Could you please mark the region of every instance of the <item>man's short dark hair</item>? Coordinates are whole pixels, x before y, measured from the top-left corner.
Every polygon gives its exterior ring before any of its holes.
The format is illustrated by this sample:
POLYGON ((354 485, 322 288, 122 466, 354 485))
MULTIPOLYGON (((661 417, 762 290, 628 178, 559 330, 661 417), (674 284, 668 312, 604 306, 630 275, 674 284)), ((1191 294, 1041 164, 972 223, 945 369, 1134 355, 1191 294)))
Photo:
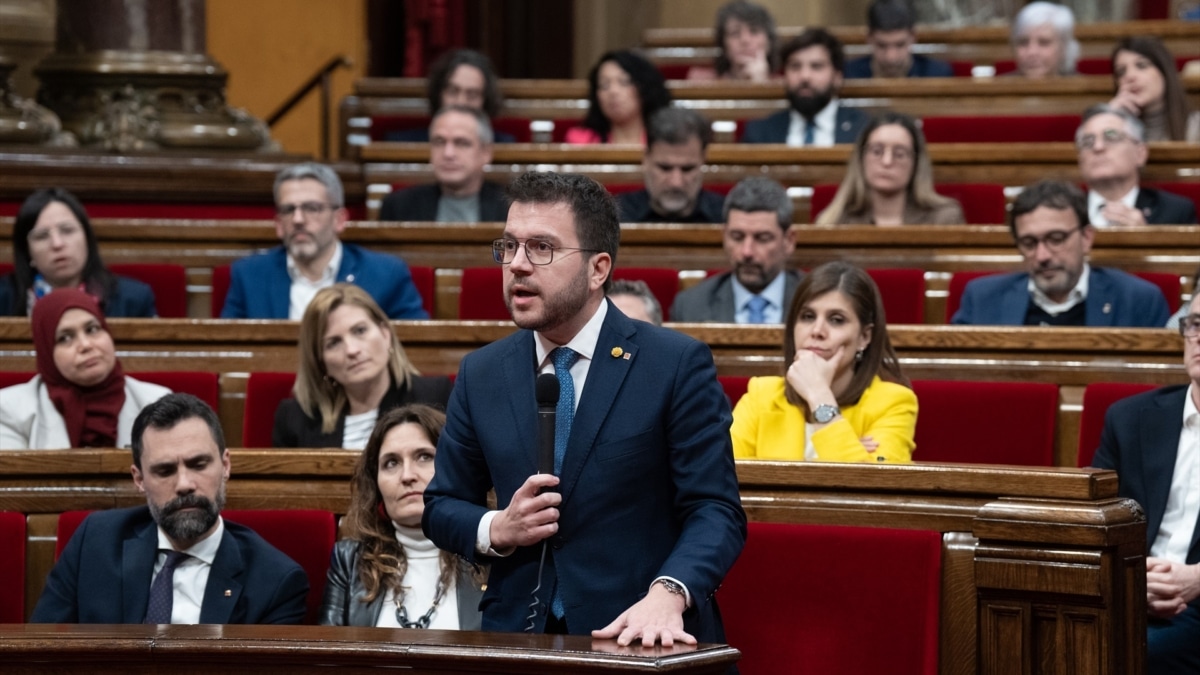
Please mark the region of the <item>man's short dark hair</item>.
POLYGON ((791 227, 794 207, 784 187, 772 179, 756 176, 741 180, 729 193, 725 200, 723 210, 724 220, 728 222, 730 211, 735 210, 749 213, 766 211, 775 213, 780 228, 785 231, 791 227))
MULTIPOLYGON (((620 224, 615 199, 596 180, 580 174, 539 172, 526 172, 510 184, 507 191, 510 203, 567 204, 573 213, 577 235, 581 248, 608 253, 615 267, 620 236, 620 224)), ((607 291, 611 284, 611 273, 603 288, 607 291)))
POLYGON ((702 115, 691 109, 668 107, 655 112, 651 117, 646 135, 646 147, 648 152, 656 142, 663 142, 669 145, 682 145, 694 138, 698 138, 704 150, 712 140, 711 124, 702 115))
POLYGON ((867 16, 868 32, 888 32, 902 30, 913 31, 915 27, 915 16, 908 0, 876 0, 868 7, 867 16))
POLYGON ((1087 201, 1083 192, 1073 184, 1063 181, 1044 180, 1025 187, 1013 202, 1009 220, 1010 231, 1013 237, 1017 238, 1016 219, 1042 207, 1058 210, 1069 210, 1074 212, 1079 226, 1087 226, 1090 222, 1087 211, 1087 201))
POLYGON ((458 49, 443 54, 432 63, 428 72, 427 91, 430 115, 436 113, 442 106, 442 95, 452 74, 459 66, 464 65, 475 67, 483 74, 484 84, 482 109, 490 117, 494 118, 499 114, 503 100, 496 74, 489 58, 480 52, 468 49, 458 49))
POLYGON ((781 62, 786 66, 788 60, 792 54, 813 46, 822 46, 827 50, 834 70, 840 73, 844 71, 845 57, 842 43, 833 34, 822 28, 809 28, 784 44, 781 50, 781 62))
POLYGON ((131 432, 133 463, 140 471, 143 448, 143 437, 146 429, 168 430, 173 428, 180 422, 193 418, 198 418, 205 422, 220 453, 226 450, 224 434, 216 413, 202 400, 190 394, 182 393, 172 393, 164 396, 143 408, 136 417, 131 432))

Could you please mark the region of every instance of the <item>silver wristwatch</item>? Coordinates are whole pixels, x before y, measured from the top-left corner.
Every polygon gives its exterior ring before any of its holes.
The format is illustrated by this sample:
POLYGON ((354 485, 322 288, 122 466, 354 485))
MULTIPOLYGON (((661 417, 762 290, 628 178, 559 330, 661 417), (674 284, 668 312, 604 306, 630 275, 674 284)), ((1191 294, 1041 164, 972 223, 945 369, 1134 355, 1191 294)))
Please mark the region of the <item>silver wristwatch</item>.
POLYGON ((840 414, 840 410, 837 406, 828 404, 822 404, 815 408, 813 415, 814 419, 817 423, 824 424, 828 423, 833 420, 836 416, 840 414))

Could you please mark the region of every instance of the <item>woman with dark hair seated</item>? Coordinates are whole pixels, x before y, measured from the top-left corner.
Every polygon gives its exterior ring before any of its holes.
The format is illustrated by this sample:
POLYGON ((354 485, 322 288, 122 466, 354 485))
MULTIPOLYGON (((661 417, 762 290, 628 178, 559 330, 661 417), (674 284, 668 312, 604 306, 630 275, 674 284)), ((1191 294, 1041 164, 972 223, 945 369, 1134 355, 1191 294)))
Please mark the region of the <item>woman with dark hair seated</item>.
POLYGON ((466 561, 446 551, 439 551, 422 532, 423 492, 433 476, 437 442, 445 422, 445 414, 428 406, 410 405, 384 412, 355 466, 351 480, 351 504, 342 526, 347 538, 338 542, 333 550, 318 623, 328 625, 479 630, 483 573, 466 561))
POLYGON ((655 112, 670 105, 671 99, 661 72, 645 58, 626 49, 606 52, 589 73, 589 109, 582 125, 568 130, 564 139, 567 144, 623 144, 644 145, 649 118, 655 112))
POLYGON ((1111 59, 1114 83, 1117 92, 1109 105, 1122 109, 1139 118, 1145 127, 1145 141, 1179 141, 1200 142, 1200 111, 1190 111, 1181 77, 1176 69, 1175 59, 1159 39, 1153 36, 1134 36, 1123 38, 1114 49, 1111 59))
POLYGON ((713 68, 703 67, 692 67, 687 74, 687 80, 710 80, 715 79, 766 82, 779 70, 778 55, 778 38, 774 19, 766 7, 744 0, 733 0, 718 9, 715 24, 715 44, 719 51, 713 68))
POLYGON ((170 393, 170 389, 124 376, 103 314, 95 297, 78 289, 68 288, 52 292, 36 302, 31 319, 38 374, 28 382, 0 389, 0 450, 37 449, 60 449, 90 447, 126 447, 130 445, 133 422, 143 407, 170 393))
POLYGON ((886 112, 872 119, 859 135, 849 160, 845 177, 830 205, 817 218, 814 224, 873 224, 883 226, 911 224, 962 224, 966 221, 960 205, 956 200, 939 195, 934 189, 931 163, 923 133, 912 118, 901 113, 886 112))
POLYGON ((876 285, 866 271, 845 262, 830 262, 815 269, 799 284, 786 320, 783 350, 786 376, 751 378, 746 394, 736 404, 731 432, 735 457, 779 460, 906 463, 912 460, 918 401, 901 369, 888 335, 882 302, 876 285))
POLYGON ((282 401, 276 411, 272 437, 272 447, 341 447, 351 449, 363 449, 379 417, 388 410, 407 403, 426 403, 445 408, 453 385, 447 377, 422 377, 411 363, 382 310, 367 292, 354 284, 340 283, 318 291, 306 309, 300 323, 299 350, 300 361, 292 398, 282 401))
POLYGON ((14 272, 0 280, 0 316, 29 316, 39 299, 56 289, 77 288, 95 296, 107 317, 156 317, 154 293, 148 285, 139 281, 114 275, 102 263, 94 233, 83 205, 69 192, 58 187, 35 191, 21 205, 13 226, 13 252, 14 272))

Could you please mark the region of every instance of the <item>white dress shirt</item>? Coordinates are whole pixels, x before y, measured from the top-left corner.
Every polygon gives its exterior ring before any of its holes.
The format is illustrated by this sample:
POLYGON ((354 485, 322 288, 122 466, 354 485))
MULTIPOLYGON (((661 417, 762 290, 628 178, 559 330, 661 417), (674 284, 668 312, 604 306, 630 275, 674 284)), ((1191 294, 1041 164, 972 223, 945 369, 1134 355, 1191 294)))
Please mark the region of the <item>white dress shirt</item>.
POLYGON ((1164 558, 1176 563, 1185 563, 1200 512, 1200 415, 1195 402, 1197 384, 1191 383, 1185 395, 1185 404, 1183 410, 1183 424, 1165 512, 1150 551, 1150 556, 1164 558))
MULTIPOLYGON (((835 135, 839 103, 835 98, 814 116, 814 141, 810 147, 827 147, 835 145, 835 135)), ((796 111, 792 109, 786 144, 790 146, 804 146, 805 133, 808 122, 796 111)))
POLYGON ((301 273, 292 256, 288 254, 286 260, 288 274, 291 281, 288 319, 300 321, 308 305, 319 290, 332 286, 336 281, 338 272, 342 260, 343 248, 340 241, 335 241, 334 252, 320 279, 313 281, 301 273))
MULTIPOLYGON (((177 564, 173 576, 173 604, 170 624, 199 624, 202 604, 209 575, 223 536, 224 529, 223 520, 219 516, 216 529, 207 537, 184 551, 190 556, 177 564)), ((152 588, 154 579, 164 567, 168 555, 167 551, 174 550, 174 546, 160 526, 158 532, 158 552, 150 583, 152 588)))
MULTIPOLYGON (((1098 192, 1089 190, 1087 194, 1087 210, 1091 224, 1097 227, 1105 227, 1111 225, 1107 219, 1103 214, 1102 209, 1107 202, 1098 192)), ((1136 186, 1119 200, 1119 202, 1132 209, 1135 205, 1140 188, 1136 186)))

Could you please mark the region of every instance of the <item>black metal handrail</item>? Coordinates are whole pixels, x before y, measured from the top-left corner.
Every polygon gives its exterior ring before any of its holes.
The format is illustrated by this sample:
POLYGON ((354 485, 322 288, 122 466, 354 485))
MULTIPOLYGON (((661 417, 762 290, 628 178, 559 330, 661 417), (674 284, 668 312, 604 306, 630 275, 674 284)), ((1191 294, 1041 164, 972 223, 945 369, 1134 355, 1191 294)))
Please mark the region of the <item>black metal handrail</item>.
POLYGON ((321 150, 323 159, 328 159, 331 153, 330 144, 330 76, 333 71, 343 67, 348 68, 353 66, 353 62, 344 55, 339 54, 331 59, 282 104, 279 108, 266 119, 267 127, 272 127, 305 97, 311 90, 319 85, 321 90, 321 150))

